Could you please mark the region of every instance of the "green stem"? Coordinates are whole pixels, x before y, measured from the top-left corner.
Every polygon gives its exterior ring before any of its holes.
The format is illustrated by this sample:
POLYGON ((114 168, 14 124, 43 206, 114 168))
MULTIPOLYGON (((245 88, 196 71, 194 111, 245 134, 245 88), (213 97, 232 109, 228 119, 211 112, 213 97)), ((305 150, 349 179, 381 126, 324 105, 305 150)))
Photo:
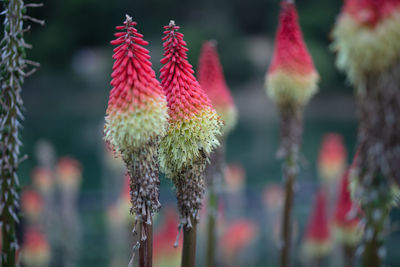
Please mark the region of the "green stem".
POLYGON ((209 190, 208 195, 208 207, 209 211, 208 212, 207 235, 206 259, 206 263, 205 266, 208 267, 214 267, 215 265, 215 261, 216 239, 216 226, 217 204, 217 196, 215 191, 215 187, 212 183, 207 190, 209 190))
POLYGON ((141 230, 140 236, 141 238, 144 234, 146 236, 146 240, 140 241, 139 254, 139 267, 152 267, 152 243, 153 239, 152 234, 152 224, 147 224, 144 222, 145 223, 141 223, 140 232, 141 230))
POLYGON ((192 227, 190 228, 184 227, 183 231, 184 235, 182 256, 181 267, 194 267, 195 265, 196 251, 196 238, 197 222, 194 220, 192 220, 192 227))

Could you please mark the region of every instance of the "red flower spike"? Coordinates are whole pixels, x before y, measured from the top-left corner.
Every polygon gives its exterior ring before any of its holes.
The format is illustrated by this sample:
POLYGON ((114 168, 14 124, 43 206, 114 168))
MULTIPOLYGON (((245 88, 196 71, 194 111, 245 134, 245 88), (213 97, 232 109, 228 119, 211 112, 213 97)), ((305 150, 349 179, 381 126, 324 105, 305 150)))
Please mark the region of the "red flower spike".
POLYGON ((204 109, 211 108, 211 102, 194 77, 192 67, 187 60, 187 53, 186 43, 183 39, 183 34, 177 31, 180 27, 175 25, 172 20, 169 26, 164 26, 164 33, 166 36, 162 39, 164 42, 163 46, 165 51, 164 53, 164 57, 160 62, 165 65, 161 68, 160 72, 161 84, 165 91, 167 99, 171 120, 182 120, 190 118, 192 115, 197 114, 204 109))
POLYGON ((275 47, 269 71, 271 73, 278 69, 283 69, 289 72, 304 74, 316 71, 311 57, 305 45, 301 29, 298 22, 298 15, 294 4, 282 0, 282 9, 279 18, 279 24, 275 41, 275 47))
POLYGON ((304 244, 304 251, 307 257, 312 258, 320 257, 326 255, 330 251, 331 247, 331 236, 327 217, 326 204, 326 200, 324 192, 321 189, 317 194, 313 208, 306 230, 304 244))
POLYGON ((199 60, 198 73, 198 79, 202 88, 207 94, 211 101, 213 106, 221 117, 225 123, 225 133, 229 132, 234 126, 237 120, 237 111, 231 94, 225 80, 222 68, 216 48, 216 41, 206 41, 203 45, 199 60))
POLYGON ((114 61, 111 84, 113 87, 110 93, 108 104, 105 129, 105 138, 112 148, 117 149, 117 154, 123 150, 132 151, 148 142, 151 137, 160 136, 164 135, 167 121, 167 110, 165 98, 163 91, 155 76, 155 73, 151 66, 149 51, 142 47, 148 45, 148 42, 143 40, 143 35, 139 33, 135 27, 137 23, 132 21, 132 18, 127 15, 123 26, 117 26, 116 29, 120 31, 115 34, 117 38, 110 43, 116 46, 113 57, 114 61))
POLYGON ((298 15, 294 4, 287 1, 282 1, 278 28, 275 40, 275 46, 270 66, 267 75, 266 84, 269 96, 276 102, 283 104, 296 104, 303 105, 308 102, 311 97, 317 90, 317 84, 319 77, 316 71, 311 57, 306 47, 298 21, 298 15))
POLYGON ((164 57, 160 62, 165 65, 160 70, 161 84, 166 95, 169 109, 170 125, 168 134, 161 143, 160 148, 160 167, 171 179, 180 173, 183 167, 191 166, 195 161, 202 160, 202 154, 208 156, 215 147, 219 145, 217 137, 220 133, 222 123, 212 106, 210 101, 206 94, 202 89, 193 74, 194 72, 187 59, 187 53, 186 43, 183 39, 183 34, 178 32, 179 26, 174 25, 176 24, 172 20, 169 25, 164 27, 164 32, 165 36, 162 38, 164 49, 164 57))
POLYGON ((346 165, 347 154, 346 149, 344 145, 342 136, 338 134, 334 133, 329 133, 324 136, 319 154, 318 163, 318 168, 319 174, 324 180, 331 181, 337 179, 341 177, 345 169, 346 165))
POLYGON ((338 197, 338 202, 336 207, 334 216, 335 232, 337 239, 341 242, 346 244, 355 246, 361 238, 362 230, 360 226, 360 219, 358 216, 360 212, 360 209, 358 205, 352 201, 350 192, 349 187, 349 179, 350 169, 348 169, 342 177, 340 185, 340 189, 338 197))

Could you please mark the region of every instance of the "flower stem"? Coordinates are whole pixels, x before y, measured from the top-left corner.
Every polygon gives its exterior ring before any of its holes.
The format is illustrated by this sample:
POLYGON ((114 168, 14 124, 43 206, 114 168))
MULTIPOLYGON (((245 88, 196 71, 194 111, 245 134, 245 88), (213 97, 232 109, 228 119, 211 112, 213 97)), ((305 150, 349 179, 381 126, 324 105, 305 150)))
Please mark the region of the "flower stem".
POLYGON ((347 245, 342 245, 343 257, 344 255, 344 261, 345 267, 353 267, 355 262, 354 263, 355 248, 353 246, 347 245))
POLYGON ((192 222, 192 227, 189 227, 191 228, 185 226, 183 230, 184 235, 182 256, 181 267, 194 267, 195 265, 196 251, 196 239, 197 221, 193 219, 192 222))
POLYGON ((216 226, 217 204, 217 195, 215 191, 215 187, 212 183, 208 188, 208 214, 207 233, 207 237, 206 258, 206 262, 205 266, 207 267, 211 267, 215 266, 215 260, 216 238, 216 226))
POLYGON ((146 236, 146 239, 140 241, 139 254, 139 267, 152 267, 152 243, 153 239, 152 234, 152 223, 150 224, 145 223, 147 222, 142 222, 140 228, 140 237, 145 236, 146 236))
POLYGON ((294 169, 296 164, 293 160, 293 156, 289 155, 286 162, 285 167, 285 197, 283 217, 282 226, 282 239, 283 245, 282 243, 281 258, 281 267, 286 267, 290 266, 291 251, 292 221, 292 210, 294 194, 293 195, 295 177, 296 173, 292 170, 294 169))

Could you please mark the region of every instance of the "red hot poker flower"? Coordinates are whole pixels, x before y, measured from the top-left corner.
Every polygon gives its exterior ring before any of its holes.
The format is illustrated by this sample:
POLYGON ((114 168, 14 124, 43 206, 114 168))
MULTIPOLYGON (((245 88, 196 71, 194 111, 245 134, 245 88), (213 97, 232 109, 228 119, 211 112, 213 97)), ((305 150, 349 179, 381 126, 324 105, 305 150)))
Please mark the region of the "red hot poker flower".
POLYGON ((142 39, 143 35, 139 33, 135 27, 137 23, 133 21, 131 17, 127 16, 123 26, 116 27, 120 32, 115 33, 116 39, 110 42, 116 46, 113 57, 114 61, 111 83, 112 87, 108 104, 105 128, 105 139, 116 149, 120 152, 125 151, 132 151, 142 146, 152 138, 164 135, 167 121, 167 110, 165 97, 162 89, 155 76, 155 73, 151 66, 149 51, 142 46, 148 45, 148 42, 142 39))
POLYGON ((326 201, 324 192, 321 189, 317 194, 314 205, 313 210, 308 223, 306 230, 304 243, 304 247, 303 247, 305 255, 310 258, 317 258, 325 256, 330 250, 332 246, 329 225, 327 216, 326 211, 326 201))
POLYGON ((225 124, 224 131, 226 133, 230 131, 235 125, 237 121, 237 111, 231 94, 225 80, 222 68, 216 48, 216 41, 206 41, 203 45, 199 60, 198 73, 198 79, 202 89, 206 92, 218 114, 223 120, 225 124))
POLYGON ((319 154, 318 163, 318 167, 319 175, 324 179, 329 181, 331 180, 338 179, 343 173, 346 167, 346 162, 347 154, 346 149, 343 143, 343 139, 341 135, 334 133, 329 133, 324 136, 319 154))
POLYGON ((275 46, 271 63, 266 78, 266 85, 270 98, 279 104, 284 104, 293 103, 301 105, 306 104, 309 100, 317 91, 317 84, 319 77, 316 71, 311 57, 306 47, 298 21, 298 15, 294 4, 287 1, 282 1, 282 7, 279 19, 279 24, 275 40, 275 46))
POLYGON ((164 27, 164 36, 162 40, 164 41, 164 57, 160 62, 165 65, 160 70, 161 85, 164 89, 167 99, 169 109, 170 123, 169 133, 162 143, 160 149, 161 167, 168 173, 178 171, 184 166, 190 164, 201 156, 200 150, 207 155, 219 144, 217 137, 220 133, 221 122, 215 111, 212 107, 210 100, 200 86, 193 74, 194 72, 187 59, 187 53, 186 43, 183 39, 183 34, 177 31, 181 28, 172 21, 169 25, 164 27))
POLYGON ((165 65, 161 68, 161 84, 166 95, 169 109, 170 123, 167 135, 160 143, 160 166, 168 178, 172 179, 176 187, 178 202, 182 223, 190 228, 192 218, 198 221, 198 212, 201 206, 201 201, 204 191, 204 171, 207 159, 214 148, 219 145, 218 138, 220 134, 222 123, 216 112, 212 107, 209 99, 193 75, 193 70, 187 59, 187 53, 186 43, 183 39, 183 34, 178 32, 179 28, 172 20, 169 25, 164 27, 164 57, 160 62, 165 65))
POLYGON ((334 214, 335 234, 339 241, 347 245, 355 246, 360 240, 362 236, 362 229, 360 226, 360 218, 357 216, 360 210, 357 204, 353 202, 351 198, 351 194, 349 188, 349 180, 350 168, 343 175, 341 180, 337 206, 334 214))

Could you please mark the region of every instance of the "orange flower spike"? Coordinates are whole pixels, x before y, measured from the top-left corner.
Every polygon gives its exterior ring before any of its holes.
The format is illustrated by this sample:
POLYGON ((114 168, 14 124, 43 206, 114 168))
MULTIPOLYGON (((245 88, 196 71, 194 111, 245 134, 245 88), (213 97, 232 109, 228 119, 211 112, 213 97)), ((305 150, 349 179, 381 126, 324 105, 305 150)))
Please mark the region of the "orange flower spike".
POLYGON ((298 21, 298 15, 294 4, 287 1, 282 1, 278 28, 275 40, 275 46, 270 66, 266 76, 266 86, 269 97, 279 105, 293 104, 302 106, 306 104, 309 100, 317 91, 317 84, 319 80, 319 76, 315 68, 311 57, 304 42, 301 30, 298 21))
POLYGON ((224 122, 224 134, 226 134, 233 129, 237 122, 237 110, 230 91, 226 83, 216 47, 216 41, 206 41, 203 45, 199 60, 198 73, 198 79, 202 88, 207 94, 211 101, 213 106, 224 122))
POLYGON ((329 133, 324 136, 319 154, 318 163, 318 170, 320 177, 328 181, 340 178, 344 171, 346 167, 347 154, 346 149, 344 145, 342 136, 338 134, 333 133, 329 133))
POLYGON ((36 221, 41 218, 42 213, 44 208, 44 201, 40 195, 35 191, 30 189, 27 189, 22 192, 21 199, 21 207, 24 214, 30 221, 36 221))
POLYGON ((37 229, 33 227, 30 227, 26 229, 24 237, 24 242, 22 246, 22 262, 27 266, 47 266, 49 263, 51 255, 50 247, 46 236, 37 229))

